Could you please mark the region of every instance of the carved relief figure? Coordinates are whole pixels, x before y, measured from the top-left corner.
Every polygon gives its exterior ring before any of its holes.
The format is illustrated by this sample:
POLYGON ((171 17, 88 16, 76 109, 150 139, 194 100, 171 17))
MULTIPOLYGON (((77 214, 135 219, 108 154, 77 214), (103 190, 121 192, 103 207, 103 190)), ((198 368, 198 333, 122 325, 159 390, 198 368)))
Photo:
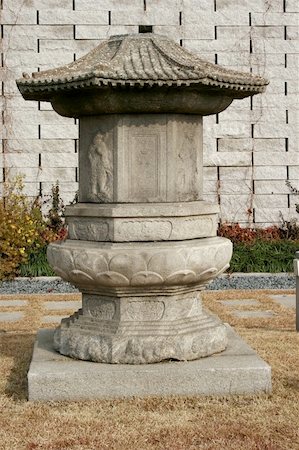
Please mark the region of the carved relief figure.
POLYGON ((108 202, 113 200, 113 174, 112 151, 109 147, 108 143, 109 137, 109 133, 97 133, 92 142, 89 148, 88 156, 91 170, 90 191, 90 200, 98 202, 108 202))

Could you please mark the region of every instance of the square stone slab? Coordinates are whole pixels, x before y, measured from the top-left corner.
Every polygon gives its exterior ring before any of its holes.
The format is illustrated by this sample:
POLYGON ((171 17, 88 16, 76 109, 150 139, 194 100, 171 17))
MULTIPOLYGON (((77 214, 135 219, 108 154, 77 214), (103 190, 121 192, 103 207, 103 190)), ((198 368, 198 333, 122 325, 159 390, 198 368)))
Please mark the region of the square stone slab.
POLYGON ((62 319, 66 317, 65 315, 47 315, 42 317, 42 323, 60 323, 62 319))
POLYGON ((69 309, 71 310, 75 310, 79 309, 82 305, 82 302, 80 301, 49 301, 45 302, 45 308, 48 310, 65 310, 69 309))
POLYGON ((267 318, 272 317, 277 315, 277 314, 271 311, 252 311, 248 310, 250 311, 232 311, 231 314, 237 317, 242 318, 267 318))
POLYGON ((257 300, 253 299, 229 299, 227 300, 222 300, 219 302, 223 304, 223 305, 232 307, 237 306, 259 306, 260 304, 257 300))
POLYGON ((29 401, 50 401, 122 398, 135 396, 200 395, 257 394, 271 392, 271 367, 266 363, 227 325, 228 330, 229 342, 227 349, 221 353, 194 361, 184 362, 165 362, 154 364, 135 365, 109 364, 97 363, 75 360, 61 355, 53 350, 53 330, 44 329, 38 332, 28 376, 29 401))
POLYGON ((23 313, 21 312, 4 312, 0 313, 0 322, 15 322, 19 320, 23 317, 23 313))
POLYGON ((25 300, 0 300, 0 307, 4 307, 17 306, 15 307, 23 306, 27 305, 27 301, 25 300))
POLYGON ((270 295, 270 298, 277 303, 287 308, 295 308, 296 306, 296 301, 295 294, 293 295, 270 295))

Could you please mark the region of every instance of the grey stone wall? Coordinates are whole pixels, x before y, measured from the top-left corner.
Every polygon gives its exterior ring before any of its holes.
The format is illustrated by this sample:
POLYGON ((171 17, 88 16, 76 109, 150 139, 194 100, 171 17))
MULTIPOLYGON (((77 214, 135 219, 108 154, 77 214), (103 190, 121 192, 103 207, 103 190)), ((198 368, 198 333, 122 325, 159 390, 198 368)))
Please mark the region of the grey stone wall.
POLYGON ((54 181, 59 180, 63 197, 66 203, 72 200, 77 189, 78 173, 78 125, 75 120, 59 117, 47 103, 24 102, 14 82, 22 73, 43 70, 70 62, 86 53, 97 45, 98 41, 114 34, 138 32, 138 25, 152 25, 155 33, 166 34, 182 45, 209 60, 230 68, 253 72, 271 79, 266 94, 234 102, 227 110, 219 115, 204 118, 205 199, 220 203, 222 220, 255 223, 264 226, 279 221, 280 211, 286 219, 295 216, 294 199, 285 184, 288 179, 299 188, 298 105, 295 98, 298 93, 298 2, 293 0, 1 0, 0 20, 1 24, 1 67, 0 78, 2 93, 0 104, 2 112, 0 127, 0 184, 18 173, 24 173, 26 194, 33 197, 40 194, 47 196, 54 181))

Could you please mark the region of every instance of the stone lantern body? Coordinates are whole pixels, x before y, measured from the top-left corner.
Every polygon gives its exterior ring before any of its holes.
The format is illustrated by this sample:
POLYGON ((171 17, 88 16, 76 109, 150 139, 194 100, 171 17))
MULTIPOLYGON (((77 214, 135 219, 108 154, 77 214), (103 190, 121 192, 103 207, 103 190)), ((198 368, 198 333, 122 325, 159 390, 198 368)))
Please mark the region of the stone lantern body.
POLYGON ((226 328, 217 318, 202 309, 200 293, 208 283, 228 268, 232 253, 232 245, 229 240, 216 236, 218 206, 202 200, 203 175, 202 116, 221 112, 235 99, 263 92, 267 82, 259 77, 227 70, 202 60, 165 37, 152 34, 114 36, 77 61, 60 68, 32 74, 18 81, 18 86, 25 99, 49 101, 59 114, 80 119, 79 158, 79 203, 65 208, 69 233, 67 241, 50 244, 47 256, 56 273, 79 288, 82 293, 82 309, 63 321, 54 336, 55 348, 61 353, 74 358, 99 362, 136 364, 157 362, 168 359, 191 360, 223 351, 227 344, 226 328))

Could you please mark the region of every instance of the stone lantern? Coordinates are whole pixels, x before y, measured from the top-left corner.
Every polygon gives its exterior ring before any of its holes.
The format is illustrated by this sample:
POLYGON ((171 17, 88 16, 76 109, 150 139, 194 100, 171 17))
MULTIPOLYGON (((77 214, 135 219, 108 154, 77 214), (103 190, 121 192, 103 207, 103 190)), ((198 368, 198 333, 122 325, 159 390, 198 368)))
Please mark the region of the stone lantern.
POLYGON ((227 329, 216 317, 202 310, 201 292, 208 283, 228 268, 232 253, 230 240, 216 236, 218 206, 202 200, 203 171, 202 116, 219 113, 228 107, 232 101, 263 92, 267 83, 263 78, 225 69, 205 61, 163 36, 149 33, 113 36, 82 58, 66 66, 32 74, 18 81, 18 86, 25 100, 49 101, 58 114, 79 119, 80 127, 79 158, 79 202, 65 209, 69 233, 67 241, 49 244, 48 259, 56 273, 82 291, 82 309, 62 321, 54 336, 55 348, 62 354, 78 359, 109 363, 136 364, 159 362, 165 360, 193 360, 223 351, 227 345, 227 329))

